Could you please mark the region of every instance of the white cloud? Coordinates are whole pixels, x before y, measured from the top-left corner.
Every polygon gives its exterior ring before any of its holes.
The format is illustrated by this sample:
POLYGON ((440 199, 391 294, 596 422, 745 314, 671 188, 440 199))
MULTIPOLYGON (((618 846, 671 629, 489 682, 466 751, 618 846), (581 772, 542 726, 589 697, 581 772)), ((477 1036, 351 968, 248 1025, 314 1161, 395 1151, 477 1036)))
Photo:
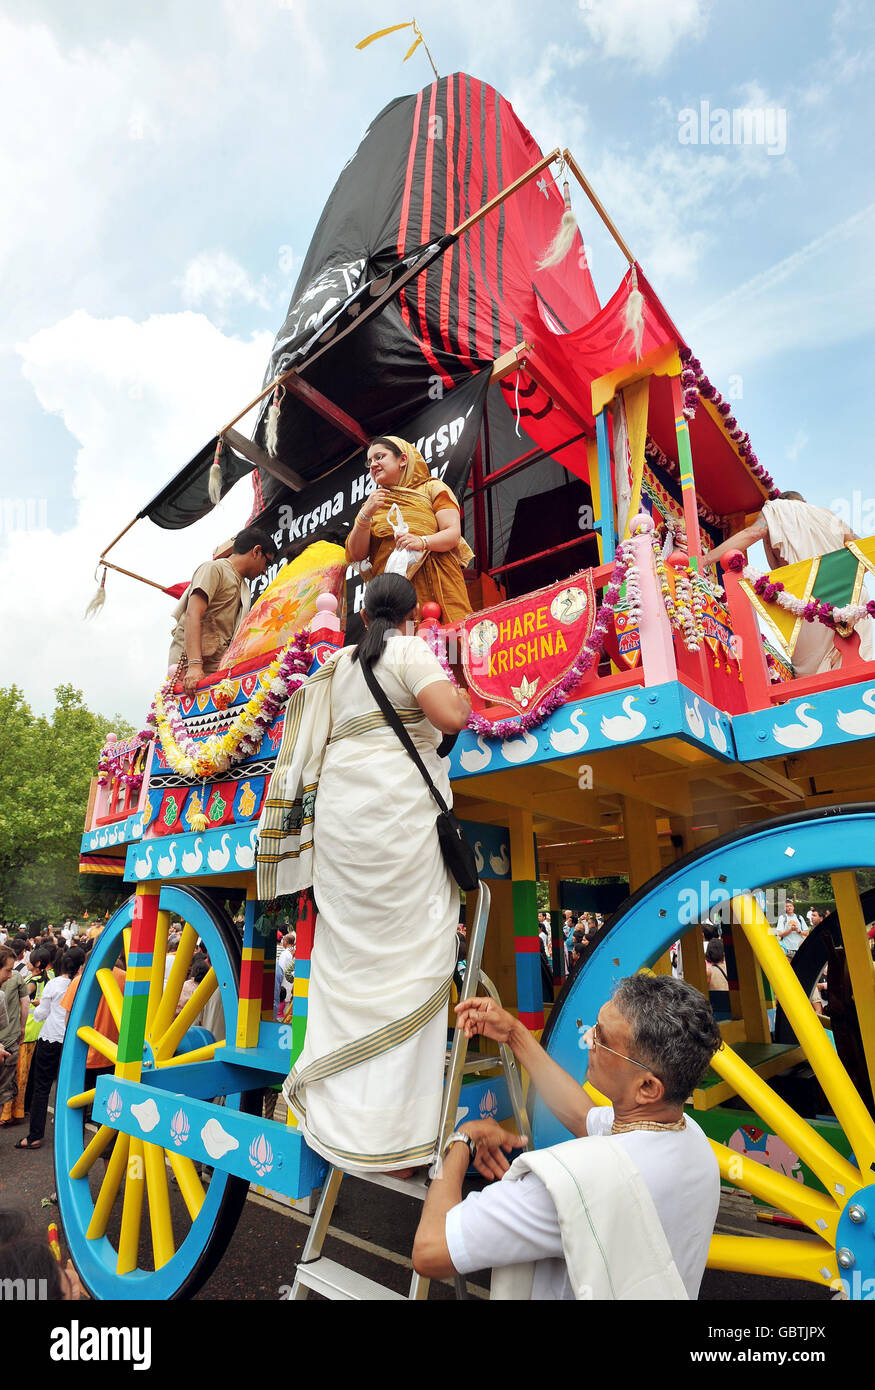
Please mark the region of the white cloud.
POLYGON ((268 279, 263 275, 256 283, 239 262, 222 250, 210 250, 202 252, 188 262, 179 282, 183 301, 187 306, 199 307, 208 304, 223 314, 234 301, 255 304, 266 309, 272 307, 268 279))
POLYGON ((875 203, 870 204, 716 301, 690 325, 690 339, 697 354, 716 366, 713 371, 735 372, 758 361, 789 350, 827 348, 869 334, 875 311, 875 269, 870 258, 875 222, 875 203))
MULTIPOLYGON (((89 706, 106 714, 120 712, 133 722, 143 719, 165 668, 172 600, 156 590, 109 571, 103 613, 86 624, 82 616, 96 586, 93 573, 98 554, 155 493, 259 387, 272 340, 266 333, 246 343, 223 335, 199 313, 155 316, 141 323, 123 317, 100 320, 80 311, 19 346, 24 371, 44 409, 59 415, 80 444, 72 484, 77 503, 77 523, 65 532, 17 531, 0 554, 0 586, 7 595, 28 591, 20 609, 7 602, 0 617, 0 638, 6 665, 37 709, 52 708, 54 686, 67 681, 84 690, 89 706)), ((179 532, 162 531, 147 520, 139 522, 108 557, 125 568, 167 585, 187 579, 198 563, 244 523, 251 508, 250 484, 243 479, 215 511, 195 528, 179 532)))
POLYGON ((704 0, 620 0, 578 0, 584 24, 592 40, 601 47, 603 57, 620 59, 642 70, 654 72, 663 67, 679 45, 693 43, 704 37, 710 8, 704 0))
POLYGON ((787 447, 785 451, 785 457, 790 461, 795 463, 809 442, 809 435, 802 429, 798 429, 795 434, 793 439, 787 447))

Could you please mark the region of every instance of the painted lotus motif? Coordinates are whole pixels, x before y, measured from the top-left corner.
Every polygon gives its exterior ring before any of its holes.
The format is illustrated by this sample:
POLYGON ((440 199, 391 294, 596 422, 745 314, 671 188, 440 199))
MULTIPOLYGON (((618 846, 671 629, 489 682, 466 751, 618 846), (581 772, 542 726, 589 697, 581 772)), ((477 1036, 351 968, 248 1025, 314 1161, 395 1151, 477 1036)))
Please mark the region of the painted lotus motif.
POLYGON ((263 1176, 273 1168, 273 1154, 272 1147, 263 1132, 251 1141, 249 1149, 249 1161, 259 1176, 263 1176))
POLYGON ((497 1113, 498 1105, 498 1099, 495 1093, 489 1088, 481 1098, 479 1104, 479 1110, 481 1118, 491 1118, 497 1113))
POLYGON ((172 1116, 170 1128, 171 1136, 176 1146, 179 1147, 188 1140, 190 1130, 190 1126, 188 1118, 184 1112, 180 1109, 172 1116))
POLYGON ((123 1106, 123 1101, 117 1089, 113 1089, 106 1101, 106 1114, 109 1121, 113 1122, 119 1118, 122 1112, 123 1106))

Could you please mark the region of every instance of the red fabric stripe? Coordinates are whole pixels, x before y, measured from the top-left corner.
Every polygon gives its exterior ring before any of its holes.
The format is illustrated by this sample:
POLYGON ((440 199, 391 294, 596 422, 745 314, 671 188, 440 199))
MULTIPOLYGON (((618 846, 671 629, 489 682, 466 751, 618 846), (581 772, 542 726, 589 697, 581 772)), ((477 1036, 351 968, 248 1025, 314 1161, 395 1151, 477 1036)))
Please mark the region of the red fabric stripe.
MULTIPOLYGON (((451 231, 453 226, 453 171, 454 159, 453 144, 455 125, 453 99, 453 77, 447 80, 446 96, 447 108, 447 125, 444 144, 446 168, 446 231, 451 231)), ((457 254, 457 245, 453 245, 444 253, 440 297, 440 320, 444 346, 447 352, 451 351, 448 328, 450 310, 449 305, 449 290, 453 256, 457 254)))
MULTIPOLYGON (((405 251, 413 172, 416 152, 422 100, 422 90, 418 95, 414 114, 412 136, 409 150, 404 192, 400 217, 397 248, 399 258, 404 256, 405 251)), ((399 294, 399 303, 405 324, 410 328, 410 319, 406 299, 406 293, 403 289, 399 294)))
MULTIPOLYGON (((484 304, 484 288, 482 282, 483 224, 482 218, 471 230, 471 255, 473 267, 475 288, 475 337, 474 350, 477 355, 486 358, 492 358, 491 306, 484 304), (484 333, 484 322, 488 326, 484 333)), ((483 148, 483 132, 480 120, 481 83, 474 78, 471 83, 471 125, 473 150, 471 192, 472 211, 478 209, 486 199, 484 187, 485 152, 483 148)))
MULTIPOLYGON (((467 361, 472 364, 469 316, 468 312, 469 278, 468 256, 470 232, 465 232, 456 244, 459 257, 459 278, 457 312, 458 316, 458 336, 461 351, 463 343, 467 341, 467 361)), ((466 99, 466 76, 459 73, 459 99, 460 139, 458 174, 460 189, 460 221, 464 220, 469 211, 468 190, 464 181, 465 153, 466 139, 462 133, 466 131, 465 103, 466 99)))
MULTIPOLYGON (((501 209, 497 208, 484 219, 487 244, 487 263, 490 267, 490 280, 493 298, 498 307, 499 338, 501 347, 512 346, 515 340, 515 330, 511 316, 503 301, 502 289, 498 271, 499 251, 499 236, 502 222, 501 209)), ((498 115, 490 93, 487 102, 485 141, 485 154, 489 164, 490 183, 493 193, 500 191, 501 182, 499 175, 497 152, 499 133, 497 129, 498 115)), ((506 169, 502 175, 504 182, 511 182, 506 169)))
MULTIPOLYGON (((434 141, 431 137, 436 107, 437 93, 437 81, 431 87, 426 136, 426 152, 423 185, 423 204, 419 242, 423 244, 431 239, 432 186, 434 167, 434 141)), ((417 282, 417 294, 420 320, 424 333, 426 330, 426 272, 419 275, 417 282)))

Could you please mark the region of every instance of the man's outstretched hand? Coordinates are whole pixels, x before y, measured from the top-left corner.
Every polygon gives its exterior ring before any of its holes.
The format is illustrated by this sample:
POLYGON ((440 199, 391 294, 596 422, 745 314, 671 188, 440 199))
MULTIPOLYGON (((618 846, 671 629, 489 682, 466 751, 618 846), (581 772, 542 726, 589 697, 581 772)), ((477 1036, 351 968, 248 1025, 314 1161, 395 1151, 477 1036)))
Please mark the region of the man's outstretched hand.
POLYGON ((489 1181, 502 1178, 511 1165, 506 1154, 513 1154, 513 1150, 524 1148, 528 1142, 525 1138, 505 1130, 491 1119, 463 1122, 458 1127, 469 1135, 477 1147, 474 1165, 479 1173, 489 1181))
POLYGON ((514 1017, 489 998, 476 997, 457 1004, 456 1010, 458 1025, 464 1030, 466 1038, 482 1035, 501 1044, 508 1043, 516 1023, 514 1017))

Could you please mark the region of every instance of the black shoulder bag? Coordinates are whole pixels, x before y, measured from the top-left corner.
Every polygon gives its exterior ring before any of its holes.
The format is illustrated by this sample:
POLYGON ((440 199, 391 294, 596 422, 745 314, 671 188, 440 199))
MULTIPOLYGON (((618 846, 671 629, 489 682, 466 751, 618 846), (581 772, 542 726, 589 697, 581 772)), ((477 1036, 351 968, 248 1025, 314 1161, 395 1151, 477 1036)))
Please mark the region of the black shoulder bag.
POLYGON ((439 844, 446 866, 460 888, 466 892, 477 891, 479 884, 475 855, 459 822, 435 786, 412 740, 370 667, 360 661, 363 676, 382 713, 419 769, 440 811, 436 823, 439 844))

